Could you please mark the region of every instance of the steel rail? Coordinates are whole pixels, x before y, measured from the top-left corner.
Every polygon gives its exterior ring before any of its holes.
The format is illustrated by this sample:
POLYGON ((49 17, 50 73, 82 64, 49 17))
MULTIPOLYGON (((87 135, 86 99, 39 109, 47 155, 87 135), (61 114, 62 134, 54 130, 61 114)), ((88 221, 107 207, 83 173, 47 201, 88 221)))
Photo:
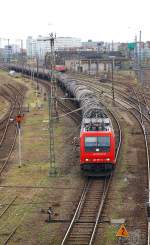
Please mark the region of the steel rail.
POLYGON ((2 245, 7 245, 10 240, 13 236, 19 227, 22 222, 22 220, 25 218, 23 217, 19 223, 13 230, 8 237, 4 242, 2 245))
MULTIPOLYGON (((131 103, 130 103, 125 100, 121 100, 119 99, 121 102, 114 100, 121 105, 122 106, 124 106, 120 103, 122 102, 126 104, 131 107, 137 111, 138 111, 137 106, 136 108, 133 104, 132 106, 131 103)), ((93 83, 92 85, 88 86, 90 85, 87 86, 92 89, 94 88, 94 91, 97 91, 98 94, 101 90, 98 88, 96 87, 98 86, 93 86, 93 83)), ((146 116, 148 115, 145 115, 142 111, 142 114, 150 123, 150 119, 146 116)), ((128 101, 133 102, 131 99, 125 97, 128 101)), ((124 97, 123 94, 122 97, 124 97)), ((101 101, 101 99, 98 100, 101 101)), ((125 107, 124 107, 124 108, 128 109, 125 107)), ((109 96, 108 98, 110 98, 109 96)), ((137 99, 136 100, 137 102, 137 99)))
MULTIPOLYGON (((149 149, 147 140, 147 136, 143 120, 143 116, 148 122, 149 123, 150 123, 150 119, 144 114, 143 113, 141 109, 142 108, 137 109, 135 106, 131 105, 132 109, 136 110, 136 112, 139 112, 140 116, 140 120, 138 117, 135 113, 120 103, 121 106, 123 107, 136 118, 139 123, 140 126, 143 132, 145 145, 146 152, 146 156, 148 169, 148 174, 149 178, 148 185, 149 186, 148 189, 150 186, 150 164, 149 149), (141 119, 142 116, 142 121, 141 119)), ((150 245, 150 221, 148 221, 148 232, 147 245, 150 245)), ((150 201, 150 194, 149 196, 149 203, 150 201)), ((149 195, 150 193, 150 188, 149 190, 149 195)), ((117 103, 119 103, 118 100, 117 103)), ((139 105, 140 106, 140 102, 139 105)), ((128 103, 127 104, 128 106, 128 103)))
MULTIPOLYGON (((134 106, 132 104, 132 108, 136 110, 137 111, 139 110, 134 106)), ((128 102, 124 101, 125 103, 131 106, 131 102, 130 100, 130 105, 128 102)), ((143 116, 149 121, 149 120, 144 114, 143 116)), ((125 108, 129 111, 131 111, 127 109, 129 108, 125 108)), ((148 141, 144 141, 146 142, 148 141)), ((122 104, 121 103, 121 105, 122 105, 122 104)), ((142 113, 142 112, 141 111, 141 113, 142 113)), ((142 128, 143 128, 143 127, 142 126, 142 128)), ((146 136, 146 135, 145 134, 145 136, 146 136)), ((148 143, 146 143, 146 144, 147 144, 148 143)), ((147 154, 148 156, 148 153, 147 154)))
MULTIPOLYGON (((3 134, 0 141, 0 146, 1 146, 3 142, 7 132, 8 128, 10 124, 10 119, 15 110, 15 107, 17 103, 19 106, 19 114, 21 111, 21 106, 18 99, 19 96, 17 95, 15 95, 15 99, 13 99, 12 103, 13 101, 12 109, 10 111, 8 117, 7 115, 7 120, 3 134)), ((9 84, 6 84, 8 85, 4 85, 11 90, 14 90, 16 93, 16 90, 18 94, 23 98, 24 98, 24 95, 16 88, 9 84)), ((5 118, 4 120, 6 120, 5 118)))
POLYGON ((13 142, 11 145, 11 147, 8 155, 4 163, 0 169, 0 176, 1 176, 8 162, 14 148, 16 141, 18 131, 17 128, 16 129, 13 142))
POLYGON ((17 198, 17 196, 15 196, 12 201, 11 201, 0 215, 0 218, 4 215, 9 208, 11 205, 12 207, 12 205, 15 201, 17 198))
MULTIPOLYGON (((142 109, 140 103, 139 97, 137 93, 137 91, 136 93, 134 89, 134 91, 136 96, 139 103, 138 106, 139 106, 140 120, 139 119, 135 114, 135 116, 139 122, 141 126, 144 136, 145 142, 146 151, 147 159, 147 163, 148 179, 148 203, 150 206, 150 162, 149 149, 147 137, 146 130, 144 123, 142 109)), ((150 222, 148 219, 148 234, 147 245, 150 245, 150 222)))
MULTIPOLYGON (((87 195, 90 188, 90 185, 91 183, 89 179, 87 186, 83 191, 83 195, 81 197, 77 208, 74 215, 72 220, 66 232, 62 242, 61 245, 62 245, 66 244, 68 239, 69 239, 69 237, 71 234, 71 229, 72 229, 74 224, 76 224, 76 219, 78 223, 78 220, 81 212, 84 207, 85 199, 87 195)), ((93 228, 92 230, 89 235, 91 236, 89 237, 91 237, 93 233, 93 228)), ((87 222, 83 222, 85 223, 89 223, 88 220, 87 222)), ((105 190, 106 189, 103 189, 103 193, 105 190)), ((88 243, 89 245, 90 240, 88 243)))
POLYGON ((58 105, 60 105, 62 110, 63 110, 64 107, 64 112, 66 112, 65 116, 66 115, 67 115, 71 117, 76 123, 79 123, 79 120, 81 120, 81 115, 78 113, 76 113, 80 111, 79 109, 77 112, 77 110, 70 107, 62 102, 63 101, 57 100, 58 101, 58 105))
MULTIPOLYGON (((150 123, 150 119, 142 112, 141 108, 138 108, 138 110, 135 106, 131 105, 132 109, 136 110, 140 115, 140 120, 138 117, 135 113, 120 103, 121 106, 123 107, 135 117, 139 123, 140 126, 143 132, 145 145, 146 153, 147 164, 149 180, 148 181, 148 187, 149 185, 148 189, 150 186, 150 164, 149 149, 147 140, 147 136, 144 124, 143 117, 149 122, 147 123, 150 123), (142 117, 142 121, 141 119, 142 117)), ((148 232, 147 245, 150 245, 150 221, 148 221, 148 232)), ((139 101, 138 107, 140 107, 140 103, 139 101)), ((149 196, 149 202, 150 200, 150 195, 149 196)), ((119 103, 118 100, 117 103, 119 103)), ((148 190, 150 191, 150 189, 148 190)), ((148 193, 150 194, 150 192, 148 193)), ((128 106, 128 103, 127 104, 128 106)))
MULTIPOLYGON (((19 110, 18 113, 21 113, 22 107, 21 103, 19 103, 19 96, 16 95, 15 100, 15 102, 9 117, 7 122, 5 130, 2 138, 0 142, 0 146, 1 146, 6 136, 6 135, 10 121, 10 118, 15 111, 15 105, 17 102, 19 106, 19 110)), ((18 130, 16 127, 15 130, 13 141, 10 148, 9 152, 6 159, 3 164, 1 168, 0 169, 0 177, 3 172, 8 163, 10 157, 14 148, 16 142, 18 130)), ((14 88, 16 92, 20 94, 22 100, 23 100, 24 97, 22 93, 19 93, 19 91, 18 89, 14 88)))
MULTIPOLYGON (((136 101, 138 101, 138 108, 132 104, 132 105, 130 104, 134 102, 130 99, 126 98, 127 99, 131 102, 129 103, 126 101, 122 101, 126 104, 131 106, 132 108, 133 109, 140 113, 140 116, 141 120, 139 120, 139 119, 131 110, 124 106, 120 103, 121 106, 126 108, 126 110, 130 112, 138 121, 143 131, 145 146, 146 151, 146 155, 148 170, 148 176, 149 176, 148 180, 149 198, 149 204, 150 202, 150 165, 149 160, 150 162, 149 155, 149 150, 148 145, 146 132, 143 120, 143 116, 150 124, 150 121, 148 117, 143 113, 141 108, 140 105, 142 103, 140 103, 138 98, 136 98, 136 101)), ((148 221, 148 242, 147 244, 149 245, 150 243, 150 221, 148 221)), ((95 88, 97 92, 100 89, 95 88)), ((115 102, 119 103, 118 101, 115 102)), ((142 104, 144 104, 143 101, 142 104)))
MULTIPOLYGON (((91 80, 87 79, 89 80, 84 80, 81 78, 80 80, 78 77, 77 81, 79 81, 87 85, 87 87, 94 89, 92 88, 97 88, 97 86, 102 87, 102 91, 104 87, 107 91, 108 89, 107 93, 111 95, 113 93, 109 90, 113 89, 111 87, 105 84, 103 84, 103 85, 98 82, 97 84, 93 84, 93 82, 91 86, 91 80), (89 85, 86 84, 89 83, 89 85)), ((128 94, 124 91, 124 92, 120 90, 117 88, 115 88, 116 94, 117 94, 121 95, 124 99, 133 103, 134 103, 135 106, 137 103, 137 99, 132 97, 133 98, 128 98, 128 94)), ((143 105, 146 104, 142 102, 143 105)))
MULTIPOLYGON (((3 142, 7 132, 9 124, 10 124, 10 119, 13 113, 15 108, 15 104, 14 104, 11 111, 10 111, 7 122, 6 121, 6 125, 2 136, 0 142, 0 146, 1 146, 3 142)), ((18 99, 16 95, 15 102, 16 104, 17 99, 18 99)))
POLYGON ((83 202, 85 198, 87 192, 90 184, 89 180, 85 185, 82 192, 80 199, 78 203, 78 205, 75 211, 74 215, 68 228, 63 239, 61 243, 61 245, 64 245, 68 236, 70 232, 74 222, 78 213, 78 212, 83 204, 83 202))
POLYGON ((105 183, 103 192, 102 199, 100 203, 100 204, 97 215, 95 223, 91 237, 90 242, 89 240, 89 245, 92 245, 94 241, 95 236, 97 227, 100 219, 100 215, 101 216, 104 205, 106 198, 109 188, 112 178, 113 174, 112 173, 109 179, 107 184, 107 179, 105 179, 105 183))
MULTIPOLYGON (((102 201, 102 202, 99 209, 98 214, 96 221, 96 225, 94 226, 94 230, 92 234, 92 237, 90 241, 90 243, 91 245, 94 238, 94 236, 98 222, 101 211, 104 203, 104 201, 102 201)), ((107 189, 105 185, 104 191, 105 195, 104 193, 103 196, 102 200, 105 200, 104 196, 105 198, 107 193, 106 190, 108 191, 108 186, 107 189)), ((81 200, 83 201, 85 197, 86 194, 84 194, 81 196, 81 200)), ((79 201, 78 210, 80 210, 81 206, 81 204, 79 201)), ((88 192, 87 191, 87 188, 86 191, 84 193, 88 192)), ((70 224, 69 228, 71 226, 70 224)), ((75 217, 76 219, 76 214, 75 217)))
MULTIPOLYGON (((109 188, 111 181, 112 181, 113 173, 112 173, 108 181, 107 186, 105 181, 104 193, 103 191, 102 201, 101 201, 97 216, 93 231, 90 242, 89 241, 89 245, 92 245, 94 241, 95 236, 97 227, 98 226, 98 222, 99 222, 102 211, 106 198, 109 188)), ((114 114, 115 113, 113 113, 105 106, 106 108, 113 117, 115 120, 119 130, 119 142, 117 146, 117 148, 115 156, 115 161, 117 161, 118 155, 119 154, 122 142, 122 133, 120 125, 118 120, 114 114)), ((105 104, 101 102, 103 105, 105 104)))

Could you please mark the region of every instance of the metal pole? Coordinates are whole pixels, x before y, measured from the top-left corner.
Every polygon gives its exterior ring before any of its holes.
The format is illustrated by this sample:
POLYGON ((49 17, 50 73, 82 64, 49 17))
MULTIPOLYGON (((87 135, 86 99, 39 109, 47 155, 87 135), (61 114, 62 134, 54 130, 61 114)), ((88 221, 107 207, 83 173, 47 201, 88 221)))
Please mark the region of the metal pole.
POLYGON ((112 91, 113 101, 115 99, 114 92, 114 85, 113 81, 114 73, 114 58, 112 61, 112 91))
POLYGON ((17 123, 18 130, 19 140, 19 167, 23 166, 22 165, 21 156, 21 129, 19 124, 17 123))
POLYGON ((32 75, 33 73, 33 82, 34 80, 34 69, 32 75))
POLYGON ((31 69, 31 81, 32 79, 32 67, 31 69))
POLYGON ((114 51, 114 44, 112 39, 112 51, 114 51))
POLYGON ((9 42, 10 40, 8 38, 8 58, 9 68, 10 70, 10 55, 9 42))
POLYGON ((23 73, 23 40, 21 40, 21 57, 22 69, 22 75, 23 73))
MULTIPOLYGON (((45 39, 42 40, 45 41, 50 41, 50 63, 50 70, 51 68, 50 77, 50 90, 48 98, 48 102, 49 118, 49 166, 50 164, 49 171, 49 176, 55 176, 57 173, 57 169, 55 161, 55 148, 54 129, 54 121, 53 117, 55 113, 56 117, 58 116, 57 104, 56 97, 56 79, 54 74, 55 60, 54 39, 55 41, 56 35, 54 37, 53 33, 51 33, 49 38, 45 39)), ((46 58, 48 54, 46 55, 45 56, 45 65, 47 60, 46 58)))
POLYGON ((56 113, 56 117, 58 113, 57 111, 56 94, 56 86, 54 74, 55 60, 54 42, 55 38, 54 39, 53 33, 50 34, 50 38, 51 56, 51 71, 50 84, 51 82, 50 90, 51 88, 49 99, 49 122, 50 146, 50 167, 49 174, 50 176, 54 176, 57 175, 57 168, 55 160, 55 148, 54 131, 54 127, 53 114, 56 113))
POLYGON ((91 73, 91 59, 89 59, 89 76, 91 73))
POLYGON ((134 55, 135 59, 134 57, 135 65, 135 66, 137 69, 138 61, 137 48, 137 36, 135 36, 135 48, 134 52, 136 53, 134 53, 135 57, 134 55))
POLYGON ((140 29, 139 43, 139 79, 141 84, 142 82, 142 75, 141 62, 141 34, 142 34, 140 29))
POLYGON ((36 92, 37 97, 38 95, 38 91, 39 87, 38 83, 39 71, 39 57, 37 55, 36 59, 37 63, 37 83, 36 86, 37 84, 36 92))

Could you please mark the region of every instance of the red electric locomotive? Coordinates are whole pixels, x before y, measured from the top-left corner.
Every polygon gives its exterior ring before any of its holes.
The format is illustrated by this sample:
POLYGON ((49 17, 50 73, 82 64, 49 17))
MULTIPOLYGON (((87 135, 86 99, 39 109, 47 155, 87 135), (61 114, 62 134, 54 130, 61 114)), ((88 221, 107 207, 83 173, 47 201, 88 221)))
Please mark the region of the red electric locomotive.
POLYGON ((63 65, 56 65, 55 68, 56 71, 61 72, 65 72, 66 70, 65 66, 63 65))
POLYGON ((112 171, 115 165, 115 138, 113 129, 110 118, 106 117, 108 118, 84 118, 82 122, 82 124, 80 136, 80 161, 81 169, 85 172, 89 173, 90 176, 92 172, 92 174, 95 173, 107 173, 112 171))

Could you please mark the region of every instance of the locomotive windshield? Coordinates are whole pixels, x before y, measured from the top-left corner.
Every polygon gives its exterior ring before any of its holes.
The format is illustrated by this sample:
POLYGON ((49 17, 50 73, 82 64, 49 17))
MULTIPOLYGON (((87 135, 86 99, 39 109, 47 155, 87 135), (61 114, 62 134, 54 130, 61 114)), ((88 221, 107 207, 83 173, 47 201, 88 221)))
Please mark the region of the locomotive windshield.
POLYGON ((110 150, 110 136, 100 136, 96 137, 92 136, 90 137, 85 137, 85 151, 88 152, 109 152, 110 150))

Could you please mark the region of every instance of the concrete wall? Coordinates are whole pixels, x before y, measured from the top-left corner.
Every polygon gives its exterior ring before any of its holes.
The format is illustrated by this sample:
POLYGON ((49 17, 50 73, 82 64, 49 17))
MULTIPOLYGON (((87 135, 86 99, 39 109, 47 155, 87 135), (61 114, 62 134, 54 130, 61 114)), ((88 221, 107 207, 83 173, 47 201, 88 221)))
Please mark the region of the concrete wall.
POLYGON ((98 74, 104 72, 109 72, 111 69, 111 64, 106 62, 101 62, 99 63, 87 61, 71 60, 66 60, 65 63, 66 68, 71 71, 77 72, 81 71, 79 72, 85 73, 98 74))

